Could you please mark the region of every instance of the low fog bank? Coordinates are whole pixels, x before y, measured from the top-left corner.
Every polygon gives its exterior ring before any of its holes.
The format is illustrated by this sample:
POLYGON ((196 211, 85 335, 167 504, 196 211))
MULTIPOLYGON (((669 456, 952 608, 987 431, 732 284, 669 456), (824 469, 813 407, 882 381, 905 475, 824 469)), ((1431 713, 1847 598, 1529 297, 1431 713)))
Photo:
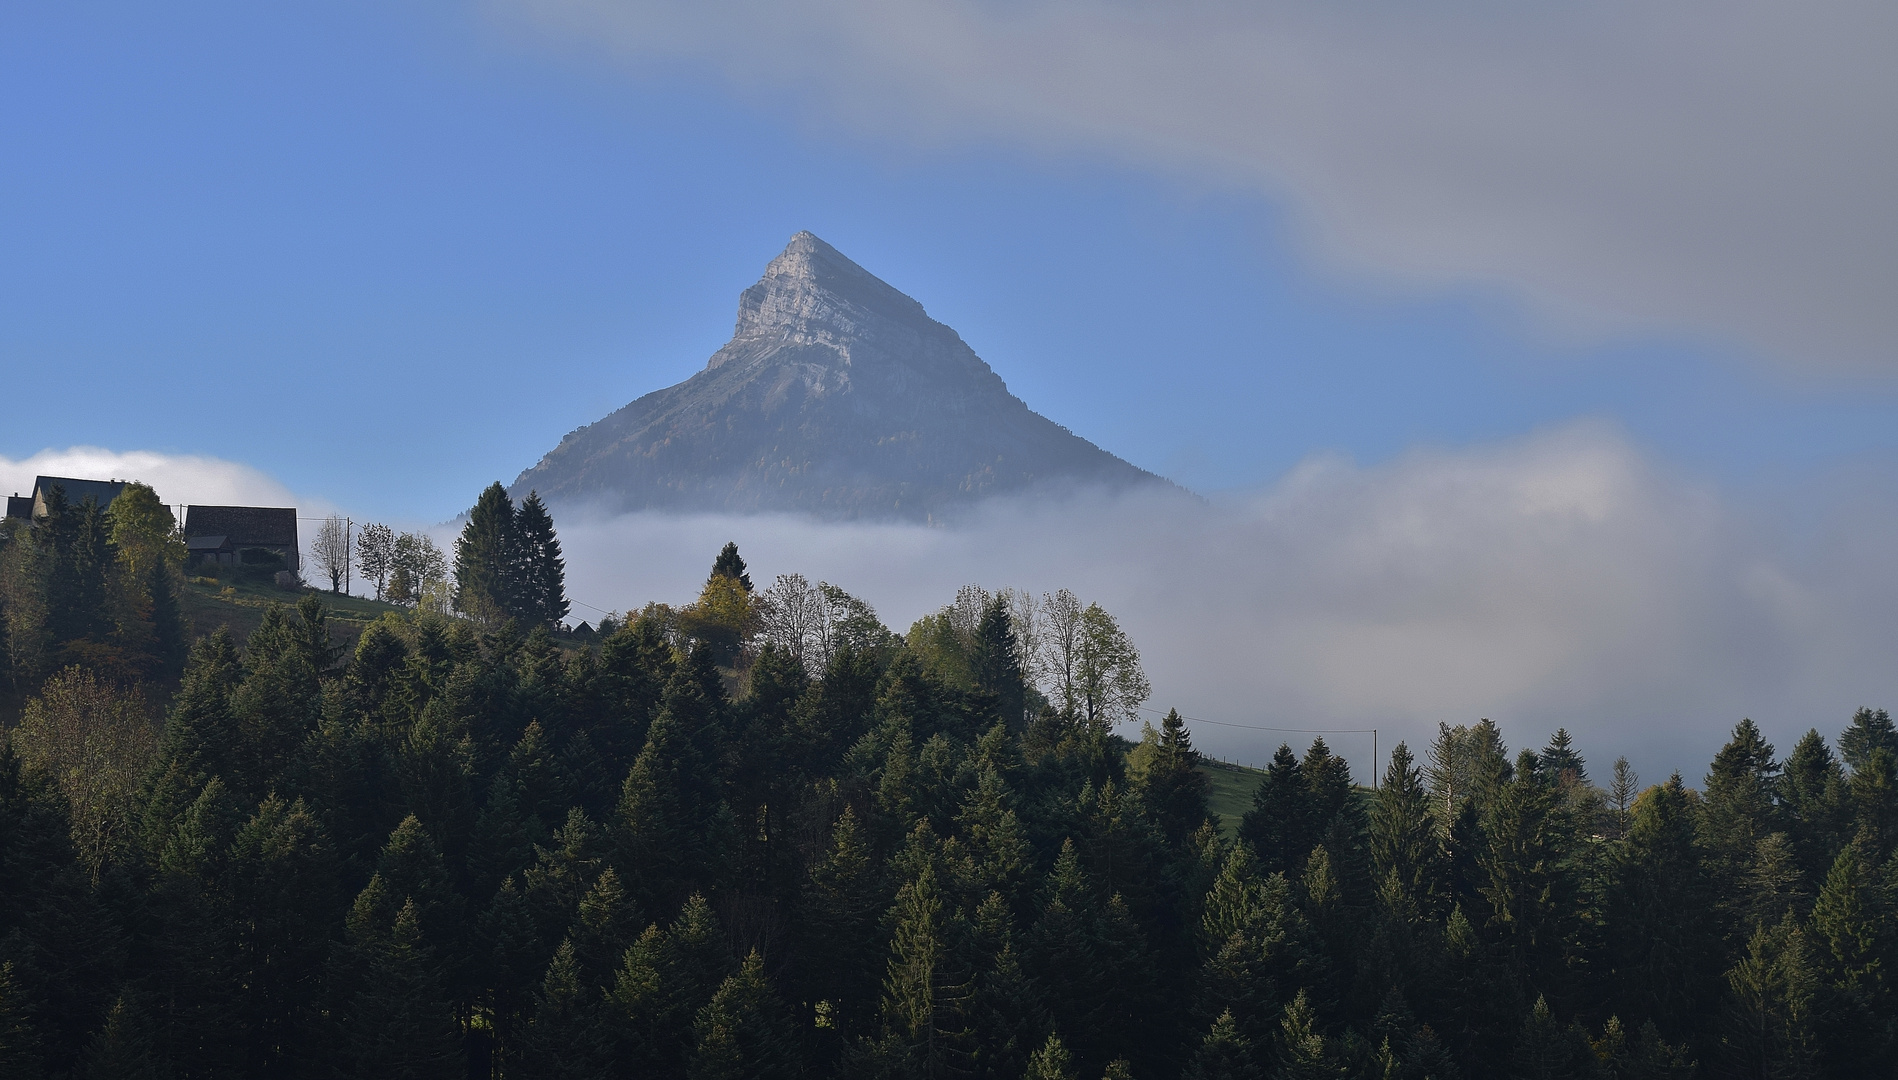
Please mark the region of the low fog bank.
MULTIPOLYGON (((951 601, 962 583, 1046 591, 1066 587, 1112 611, 1140 648, 1156 693, 1149 705, 1216 722, 1296 728, 1379 728, 1382 751, 1402 737, 1420 752, 1438 723, 1496 719, 1513 749, 1542 746, 1558 724, 1569 728, 1598 779, 1621 753, 1651 782, 1678 768, 1694 784, 1735 721, 1750 715, 1784 753, 1808 726, 1834 737, 1858 705, 1898 705, 1891 648, 1898 625, 1898 582, 1887 540, 1898 513, 1839 497, 1797 532, 1778 527, 1783 508, 1728 501, 1658 470, 1609 427, 1582 424, 1471 451, 1422 451, 1376 469, 1331 459, 1313 459, 1264 492, 1211 504, 1169 493, 996 503, 953 530, 896 524, 828 524, 792 517, 634 515, 560 523, 576 620, 659 600, 683 604, 695 597, 720 544, 735 539, 760 587, 782 572, 832 582, 870 602, 895 631, 951 601)), ((1196 744, 1219 757, 1262 763, 1283 738, 1302 748, 1312 735, 1285 735, 1195 723, 1196 744)), ((1368 780, 1370 736, 1342 733, 1326 739, 1368 780)))
POLYGON ((37 475, 78 478, 136 480, 150 485, 166 504, 282 506, 295 506, 305 513, 329 512, 328 500, 300 498, 278 481, 252 466, 211 456, 167 453, 147 450, 117 451, 100 447, 77 446, 60 449, 47 449, 21 459, 0 456, 0 493, 29 495, 37 475))

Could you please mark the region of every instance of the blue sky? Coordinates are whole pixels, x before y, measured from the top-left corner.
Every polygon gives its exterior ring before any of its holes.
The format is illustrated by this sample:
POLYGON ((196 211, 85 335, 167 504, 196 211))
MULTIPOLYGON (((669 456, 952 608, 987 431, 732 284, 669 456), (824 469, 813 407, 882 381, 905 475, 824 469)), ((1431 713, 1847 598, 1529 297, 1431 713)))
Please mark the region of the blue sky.
MULTIPOLYGON (((570 430, 696 371, 729 334, 737 297, 795 230, 811 229, 956 328, 1032 407, 1130 460, 1219 498, 1211 516, 1172 521, 1129 507, 1010 511, 962 538, 834 530, 792 521, 611 522, 567 530, 576 613, 688 597, 718 536, 740 538, 757 568, 836 574, 902 627, 967 581, 1081 589, 1118 611, 1147 650, 1158 702, 1195 715, 1410 731, 1488 714, 1533 745, 1559 722, 1690 770, 1715 734, 1748 713, 1788 744, 1809 722, 1835 731, 1856 704, 1897 702, 1898 575, 1882 539, 1898 522, 1898 163, 1898 16, 1855 0, 1801 6, 1622 0, 1509 8, 1452 0, 1423 4, 894 0, 416 0, 400 2, 9 5, 0 14, 0 368, 7 386, 0 463, 17 483, 43 464, 145 475, 174 500, 280 499, 408 524, 441 522, 533 462, 570 430)), ((1207 730, 1209 745, 1243 758, 1259 739, 1207 730)))
POLYGON ((1700 330, 1550 332, 1504 282, 1398 283, 1325 267, 1301 241, 1280 200, 1224 178, 1149 167, 1088 146, 1049 149, 1015 138, 908 139, 828 121, 819 111, 746 91, 684 60, 623 68, 549 42, 481 9, 418 3, 11 7, 0 19, 0 237, 0 355, 14 403, 0 453, 15 458, 74 443, 211 455, 248 462, 302 492, 374 514, 426 521, 451 515, 488 479, 510 479, 570 429, 696 370, 728 333, 736 296, 795 229, 811 228, 956 327, 1029 404, 1122 455, 1205 492, 1265 485, 1311 453, 1336 452, 1373 464, 1417 444, 1453 446, 1504 438, 1577 417, 1606 418, 1668 460, 1727 484, 1786 481, 1892 453, 1898 400, 1890 379, 1778 369, 1743 341, 1700 330))

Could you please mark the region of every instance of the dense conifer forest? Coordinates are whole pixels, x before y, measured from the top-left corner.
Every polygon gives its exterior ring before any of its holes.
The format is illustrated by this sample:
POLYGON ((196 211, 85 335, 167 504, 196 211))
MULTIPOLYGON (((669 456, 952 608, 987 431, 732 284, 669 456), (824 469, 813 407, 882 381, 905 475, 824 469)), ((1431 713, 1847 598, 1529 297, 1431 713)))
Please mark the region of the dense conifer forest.
POLYGON ((616 617, 579 645, 541 625, 420 610, 374 622, 346 653, 334 645, 318 595, 270 611, 242 646, 222 632, 199 640, 170 672, 164 573, 132 561, 91 600, 74 558, 111 562, 110 525, 90 509, 7 565, 51 578, 59 601, 165 624, 124 662, 93 664, 110 622, 61 637, 34 613, 36 686, 0 747, 0 1077, 992 1078, 1420 1078, 1853 1077, 1893 1075, 1898 944, 1898 736, 1885 712, 1859 711, 1833 745, 1812 731, 1783 757, 1743 720, 1692 786, 1678 774, 1643 790, 1624 762, 1600 769, 1561 731, 1542 749, 1511 752, 1491 723, 1443 728, 1431 747, 1394 749, 1373 789, 1321 741, 1279 749, 1242 821, 1211 820, 1205 773, 1177 714, 1133 742, 1112 733, 1146 697, 1136 652, 1105 612, 1060 593, 1042 606, 972 589, 899 637, 846 592, 791 576, 755 590, 735 547, 721 553, 697 603, 616 617), (1070 636, 1050 667, 1027 632, 1070 636))

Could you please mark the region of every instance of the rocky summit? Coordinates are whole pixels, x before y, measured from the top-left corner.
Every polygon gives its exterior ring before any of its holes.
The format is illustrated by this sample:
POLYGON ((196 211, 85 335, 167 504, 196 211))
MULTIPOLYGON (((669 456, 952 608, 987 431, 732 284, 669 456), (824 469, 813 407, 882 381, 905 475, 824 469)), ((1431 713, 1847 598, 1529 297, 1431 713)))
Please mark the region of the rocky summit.
POLYGON ((1116 490, 1167 482, 1116 457, 1028 408, 953 330, 929 317, 921 304, 870 274, 810 232, 800 232, 741 296, 734 336, 691 379, 640 398, 598 422, 574 431, 512 485, 517 497, 535 489, 551 504, 611 511, 800 512, 828 518, 895 518, 940 522, 986 497, 1007 493, 1054 493, 1088 487, 1116 490))

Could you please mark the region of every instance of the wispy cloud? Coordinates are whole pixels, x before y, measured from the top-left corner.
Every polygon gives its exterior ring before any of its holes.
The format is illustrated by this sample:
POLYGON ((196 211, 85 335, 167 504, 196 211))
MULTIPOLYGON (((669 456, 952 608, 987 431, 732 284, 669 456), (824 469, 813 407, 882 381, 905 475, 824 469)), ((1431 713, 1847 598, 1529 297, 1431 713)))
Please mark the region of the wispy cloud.
MULTIPOLYGON (((1581 424, 1511 443, 1458 451, 1419 451, 1391 465, 1364 469, 1342 460, 1316 459, 1255 497, 1223 505, 1145 498, 992 504, 978 520, 957 529, 815 522, 798 518, 646 515, 562 523, 573 596, 606 609, 693 598, 722 542, 736 539, 758 579, 793 570, 838 584, 870 601, 899 631, 969 582, 1044 590, 1067 586, 1119 615, 1145 654, 1159 707, 1226 722, 1294 727, 1381 727, 1384 741, 1425 739, 1437 722, 1497 718, 1516 746, 1540 746, 1557 725, 1567 725, 1603 763, 1624 751, 1648 774, 1679 767, 1696 777, 1730 725, 1749 714, 1787 744, 1809 725, 1834 733, 1858 704, 1898 701, 1888 652, 1898 626, 1898 573, 1870 535, 1864 507, 1833 507, 1839 529, 1786 538, 1743 506, 1657 470, 1611 428, 1581 424)), ((1204 725, 1195 736, 1217 753, 1261 761, 1281 737, 1204 725)), ((1368 738, 1333 739, 1365 767, 1368 738)))
POLYGON ((210 456, 170 454, 146 450, 116 451, 98 447, 78 446, 61 449, 47 449, 23 459, 0 458, 0 487, 10 493, 29 494, 37 474, 80 478, 137 480, 152 486, 162 500, 170 504, 305 506, 328 508, 328 503, 301 502, 282 484, 254 467, 210 456))
POLYGON ((1898 80, 1898 8, 1874 0, 1605 2, 1527 5, 1448 0, 1432 3, 1187 2, 909 0, 490 0, 489 8, 597 45, 636 67, 683 62, 712 68, 747 93, 875 133, 931 144, 1007 139, 1038 150, 1101 152, 1203 182, 1240 184, 1285 200, 1320 258, 1383 282, 1502 288, 1564 328, 1659 331, 1718 336, 1799 367, 1892 369, 1898 354, 1898 216, 1898 80))

